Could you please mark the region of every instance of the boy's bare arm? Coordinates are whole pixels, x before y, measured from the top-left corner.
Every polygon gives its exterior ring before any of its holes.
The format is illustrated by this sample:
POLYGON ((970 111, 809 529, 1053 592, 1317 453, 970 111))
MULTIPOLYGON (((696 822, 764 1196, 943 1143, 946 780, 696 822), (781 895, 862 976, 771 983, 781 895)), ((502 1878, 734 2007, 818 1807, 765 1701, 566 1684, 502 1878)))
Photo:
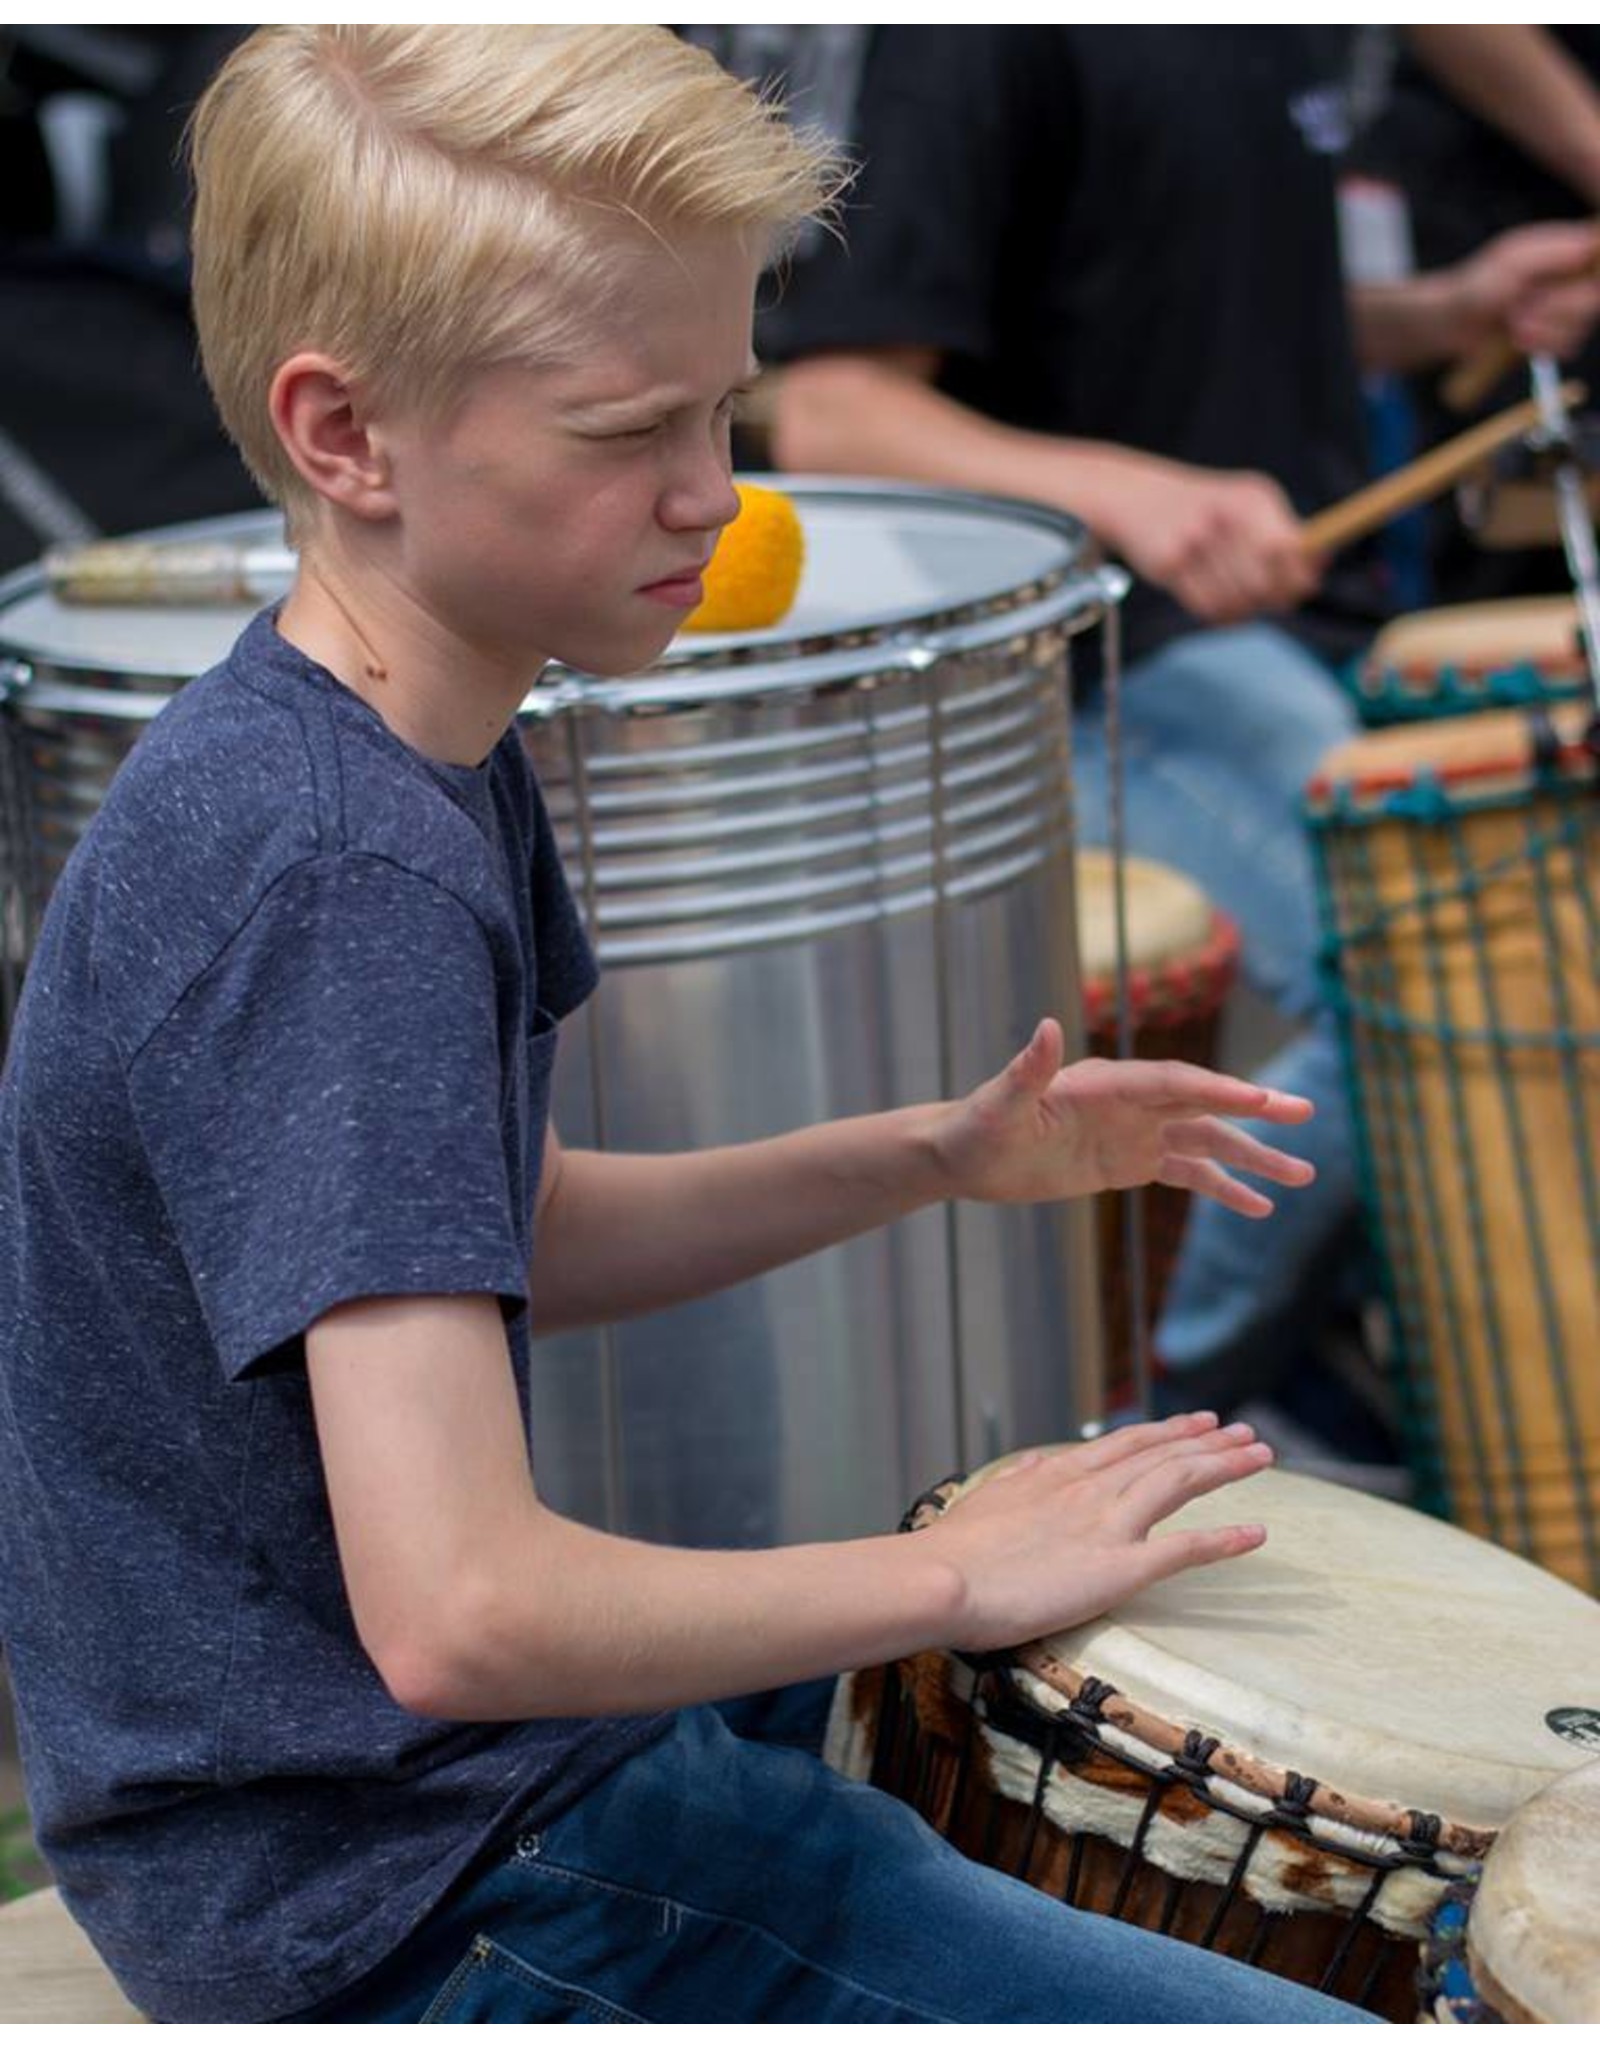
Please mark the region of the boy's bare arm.
POLYGON ((359 1636, 394 1698, 414 1712, 449 1719, 501 1719, 639 1711, 722 1697, 881 1660, 930 1645, 996 1648, 1080 1621, 1171 1572, 1254 1549, 1264 1534, 1253 1524, 1151 1536, 1152 1525, 1184 1503, 1271 1461, 1246 1428, 1218 1429, 1209 1415, 1144 1426, 1038 1461, 983 1489, 923 1534, 745 1553, 686 1551, 638 1543, 581 1527, 546 1510, 533 1489, 499 1306, 488 1296, 373 1300, 335 1309, 307 1333, 309 1377, 343 1571, 359 1636))
POLYGON ((1239 1169, 1294 1187, 1311 1180, 1310 1166, 1256 1140, 1222 1119, 1243 1115, 1293 1125, 1312 1113, 1306 1102, 1180 1063, 1085 1061, 1063 1068, 1060 1027, 1047 1022, 1002 1073, 958 1103, 920 1106, 823 1125, 766 1141, 679 1155, 614 1155, 560 1150, 552 1133, 542 1182, 530 1292, 535 1326, 542 1331, 624 1318, 714 1291, 942 1200, 1050 1201, 1159 1179, 1210 1196, 1249 1216, 1270 1213, 1271 1200, 1233 1177, 1239 1169))
POLYGON ((1030 499, 1076 514, 1140 575, 1172 592, 1195 616, 1218 623, 1290 609, 1310 594, 1319 577, 1301 541, 1299 520, 1278 484, 1261 474, 1200 468, 1111 443, 1028 431, 990 420, 934 387, 940 358, 928 349, 842 351, 807 359, 782 372, 775 403, 775 452, 783 468, 838 473, 868 473, 1030 499))

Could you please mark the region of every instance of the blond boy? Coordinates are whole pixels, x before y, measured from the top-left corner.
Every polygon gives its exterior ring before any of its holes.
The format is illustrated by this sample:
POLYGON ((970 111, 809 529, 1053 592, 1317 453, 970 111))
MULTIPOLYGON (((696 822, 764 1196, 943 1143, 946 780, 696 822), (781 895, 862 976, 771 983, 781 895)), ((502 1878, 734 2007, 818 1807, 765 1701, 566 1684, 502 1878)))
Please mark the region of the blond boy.
POLYGON ((539 1502, 523 1422, 530 1330, 632 1314, 733 1281, 941 1199, 1047 1200, 1159 1175, 1257 1214, 1270 1206, 1229 1169, 1296 1183, 1305 1170, 1216 1119, 1232 1111, 1297 1122, 1309 1106, 1187 1068, 1061 1064, 1054 1023, 975 1095, 685 1158, 564 1153, 547 1117, 556 1023, 589 993, 594 973, 512 719, 546 658, 623 674, 651 661, 693 604, 718 530, 730 517, 728 414, 749 376, 752 287, 776 239, 824 198, 825 170, 778 122, 698 55, 653 30, 267 28, 232 57, 197 114, 196 300, 208 371, 230 431, 288 513, 302 554, 294 592, 152 728, 56 894, 12 1050, 0 1120, 0 1227, 9 1330, 0 1407, 0 1606, 40 1834, 69 1901, 136 2002, 159 2019, 1342 2017, 1293 1989, 1064 1909, 963 1862, 881 1795, 843 1786, 805 1753, 736 1739, 704 1702, 939 1643, 997 1647, 1073 1621, 1163 1574, 1251 1549, 1260 1528, 1150 1534, 1171 1509, 1267 1462, 1248 1433, 1193 1415, 1030 1464, 925 1535, 725 1556, 646 1546, 571 1524, 539 1502))

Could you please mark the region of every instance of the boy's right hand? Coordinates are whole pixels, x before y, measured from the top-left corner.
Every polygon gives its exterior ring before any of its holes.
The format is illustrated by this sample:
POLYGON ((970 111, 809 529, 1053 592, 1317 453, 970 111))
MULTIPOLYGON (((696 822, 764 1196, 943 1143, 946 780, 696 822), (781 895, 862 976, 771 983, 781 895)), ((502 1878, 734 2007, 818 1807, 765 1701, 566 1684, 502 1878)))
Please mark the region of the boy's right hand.
POLYGON ((916 1539, 938 1550, 960 1578, 965 1593, 952 1645, 973 1652, 1012 1648, 1103 1614, 1142 1588, 1182 1570, 1234 1557, 1259 1547, 1267 1533, 1258 1523, 1153 1534, 1154 1526, 1188 1502, 1267 1467, 1274 1456, 1245 1423, 1219 1427, 1214 1413, 1196 1413, 1119 1429, 1091 1443, 1026 1454, 979 1487, 963 1495, 916 1539))

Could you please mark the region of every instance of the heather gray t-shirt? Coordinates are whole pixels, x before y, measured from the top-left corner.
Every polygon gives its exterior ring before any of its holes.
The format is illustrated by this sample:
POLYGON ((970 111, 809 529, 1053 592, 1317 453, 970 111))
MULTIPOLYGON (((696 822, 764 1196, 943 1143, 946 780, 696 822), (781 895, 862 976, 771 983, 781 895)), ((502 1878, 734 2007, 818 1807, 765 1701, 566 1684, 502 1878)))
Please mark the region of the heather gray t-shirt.
POLYGON ((264 614, 221 667, 184 689, 126 764, 51 901, 0 1087, 0 1634, 11 1667, 33 1814, 66 1898, 137 2005, 169 2021, 282 2016, 333 1994, 384 1957, 499 1828, 567 1803, 656 1731, 660 1720, 466 1725, 425 1720, 395 1705, 357 1642, 340 1575, 304 1373, 303 1331, 334 1303, 377 1294, 492 1292, 502 1299, 525 1417, 527 1276, 557 1020, 589 994, 595 976, 539 796, 514 732, 475 770, 432 764, 397 740, 372 710, 281 638, 264 614))

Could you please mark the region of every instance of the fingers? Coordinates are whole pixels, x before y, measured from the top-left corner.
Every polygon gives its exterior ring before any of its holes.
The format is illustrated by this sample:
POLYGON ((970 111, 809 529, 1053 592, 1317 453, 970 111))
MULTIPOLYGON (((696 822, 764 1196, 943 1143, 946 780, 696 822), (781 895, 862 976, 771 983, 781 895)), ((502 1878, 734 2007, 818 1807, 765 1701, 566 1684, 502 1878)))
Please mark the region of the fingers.
POLYGON ((1163 1142, 1172 1157, 1208 1158, 1234 1170, 1247 1172, 1293 1187, 1309 1185, 1317 1175, 1311 1162, 1269 1145, 1234 1124, 1210 1118, 1170 1123, 1163 1133, 1163 1142))
POLYGON ((1505 232, 1486 245, 1484 252, 1496 257, 1524 291, 1544 282, 1572 279, 1600 258, 1600 234, 1592 222, 1534 222, 1505 232))
POLYGON ((1253 1220, 1261 1220, 1273 1213, 1275 1205, 1271 1197, 1246 1183, 1235 1179, 1214 1161, 1175 1155, 1162 1160, 1157 1176, 1163 1185, 1185 1189, 1192 1193, 1215 1201, 1232 1212, 1253 1220))
POLYGON ((1575 284, 1550 286, 1529 295, 1523 303, 1513 309, 1508 324, 1513 343, 1526 354, 1545 353, 1564 359, 1578 352, 1600 313, 1600 288, 1590 280, 1575 284))
POLYGON ((1228 623, 1268 613, 1290 611, 1313 591, 1318 580, 1315 564, 1301 545, 1296 527, 1287 538, 1274 524, 1267 532, 1224 528, 1219 537, 1194 553, 1172 577, 1174 593, 1196 616, 1215 623, 1228 623))
POLYGON ((1317 1177, 1312 1163, 1267 1145, 1248 1132, 1213 1118, 1170 1124, 1163 1133, 1165 1149, 1156 1174, 1161 1181, 1216 1201, 1236 1213, 1258 1220, 1273 1212, 1273 1201, 1261 1191, 1235 1179, 1229 1169, 1247 1172, 1288 1187, 1304 1187, 1317 1177))
POLYGON ((1169 590, 1196 616, 1219 624, 1292 608, 1308 596, 1320 578, 1319 567, 1304 550, 1299 519, 1279 485, 1265 474, 1203 470, 1169 464, 1146 499, 1136 532, 1127 535, 1129 556, 1138 571, 1169 590))
POLYGON ((1152 1537, 1142 1546, 1140 1587, 1149 1586, 1178 1573, 1244 1555, 1262 1546, 1268 1533, 1262 1524, 1235 1524, 1212 1529, 1176 1531, 1152 1537))
POLYGON ((1250 1424, 1237 1422, 1219 1426, 1213 1421, 1209 1428, 1195 1430, 1178 1437, 1146 1443, 1110 1471, 1119 1498, 1127 1498, 1159 1472, 1172 1467, 1185 1467, 1210 1457, 1246 1452, 1253 1455, 1262 1449, 1250 1424))
POLYGON ((1151 1457, 1122 1488, 1120 1513, 1129 1537, 1139 1541, 1155 1526, 1189 1502, 1270 1467, 1274 1455, 1269 1445, 1253 1440, 1230 1440, 1221 1434, 1151 1457))
POLYGON ((1600 246, 1593 223, 1544 222, 1510 230, 1485 244, 1453 270, 1462 297, 1462 340, 1503 328, 1522 352, 1569 356, 1581 346, 1600 311, 1600 289, 1592 272, 1600 246))
POLYGON ((1080 1061, 1062 1072, 1060 1086, 1079 1098, 1110 1097, 1170 1118, 1201 1115, 1243 1116, 1279 1124, 1299 1124, 1314 1116, 1314 1105, 1306 1098, 1277 1091, 1181 1061, 1091 1060, 1080 1061))
POLYGON ((1031 1096, 1041 1094, 1061 1068, 1065 1050, 1064 1033, 1058 1020, 1048 1017, 1041 1020, 1028 1044, 1011 1060, 1005 1071, 1005 1080, 1031 1096))
MULTIPOLYGON (((1068 1484, 1114 1468, 1146 1452, 1216 1431, 1219 1421, 1214 1411, 1193 1411, 1156 1421, 1129 1424, 1086 1442, 1024 1452, 993 1473, 982 1489, 1048 1466, 1041 1483, 1048 1485, 1068 1484)), ((971 1493, 963 1497, 968 1501, 978 1496, 971 1493)))
POLYGON ((1081 1475, 1112 1470, 1148 1453, 1215 1431, 1219 1420, 1213 1411, 1195 1411, 1154 1422, 1127 1425, 1071 1450, 1075 1473, 1081 1475))

